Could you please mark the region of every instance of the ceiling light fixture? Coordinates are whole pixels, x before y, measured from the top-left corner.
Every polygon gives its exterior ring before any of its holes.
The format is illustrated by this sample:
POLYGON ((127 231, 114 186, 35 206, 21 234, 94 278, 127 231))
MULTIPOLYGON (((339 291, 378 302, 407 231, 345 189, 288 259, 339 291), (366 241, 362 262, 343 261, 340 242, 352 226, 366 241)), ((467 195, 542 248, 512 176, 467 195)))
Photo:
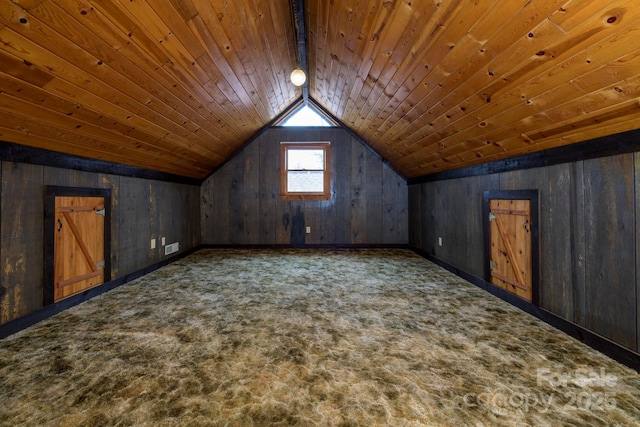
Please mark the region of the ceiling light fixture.
POLYGON ((301 86, 305 83, 306 79, 306 75, 304 71, 303 70, 299 68, 295 68, 292 72, 290 76, 291 81, 293 85, 297 86, 301 86))

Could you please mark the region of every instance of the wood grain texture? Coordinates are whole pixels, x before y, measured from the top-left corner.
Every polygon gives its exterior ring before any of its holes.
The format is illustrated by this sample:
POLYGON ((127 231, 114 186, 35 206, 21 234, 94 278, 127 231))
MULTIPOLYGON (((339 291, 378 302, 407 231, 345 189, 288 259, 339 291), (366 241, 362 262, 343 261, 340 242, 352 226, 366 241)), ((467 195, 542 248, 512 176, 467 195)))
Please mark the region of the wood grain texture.
POLYGON ((585 264, 587 281, 585 291, 586 311, 585 315, 587 327, 631 349, 636 349, 636 317, 637 313, 635 287, 635 234, 634 171, 633 156, 629 154, 596 160, 586 161, 584 165, 585 213, 585 264))
POLYGON ((203 198, 215 200, 212 207, 208 201, 203 207, 203 243, 217 245, 239 244, 252 245, 295 245, 406 244, 408 240, 408 189, 405 181, 378 157, 344 129, 332 128, 297 129, 291 128, 270 128, 203 183, 203 198), (312 142, 327 141, 331 143, 331 174, 332 196, 330 200, 288 201, 280 199, 280 142, 312 142), (217 206, 215 201, 219 198, 225 206, 217 206), (308 235, 301 224, 312 229, 308 235))
POLYGON ((310 0, 309 4, 311 96, 339 118, 408 178, 495 160, 637 128, 640 116, 637 68, 640 27, 640 12, 632 0, 621 0, 609 2, 552 0, 535 2, 457 1, 442 3, 401 1, 380 3, 370 0, 347 0, 337 5, 321 0, 310 0))
MULTIPOLYGON (((639 128, 640 10, 633 0, 554 0, 501 2, 496 0, 434 2, 354 0, 308 0, 305 5, 310 97, 332 113, 403 175, 410 178, 533 152, 639 128)), ((296 39, 290 0, 190 1, 61 0, 56 2, 17 0, 0 4, 0 140, 203 179, 299 98, 302 91, 289 83, 289 74, 296 64, 296 39)))
POLYGON ((481 209, 474 196, 478 190, 539 190, 540 274, 539 303, 542 308, 632 350, 637 349, 638 324, 636 320, 640 307, 636 294, 639 274, 636 265, 638 207, 637 164, 637 152, 522 170, 498 173, 481 176, 442 180, 410 185, 409 207, 421 212, 408 212, 413 221, 419 221, 419 226, 410 227, 410 239, 421 244, 417 248, 440 259, 457 268, 478 278, 483 278, 482 227, 471 222, 481 209), (444 246, 439 247, 436 242, 439 236, 443 237, 444 246))
POLYGON ((13 115, 0 126, 1 139, 76 154, 83 152, 88 156, 202 179, 263 126, 274 118, 299 96, 299 90, 288 83, 288 74, 295 64, 294 38, 288 2, 245 1, 241 6, 225 2, 150 2, 67 0, 56 2, 32 2, 23 0, 0 5, 0 55, 3 65, 0 71, 0 110, 13 115), (31 134, 37 134, 39 141, 34 141, 31 134))
POLYGON ((43 307, 43 270, 44 260, 43 243, 44 189, 45 185, 56 185, 95 188, 110 188, 112 192, 111 241, 111 278, 116 279, 149 266, 157 260, 166 258, 159 242, 154 253, 150 249, 150 238, 165 235, 180 242, 180 251, 186 251, 200 244, 201 239, 198 225, 200 204, 198 186, 114 175, 3 161, 1 165, 2 179, 0 206, 2 213, 0 217, 0 249, 2 265, 0 279, 0 287, 4 289, 0 294, 0 323, 4 323, 43 307), (156 197, 154 210, 152 210, 152 195, 156 197), (181 196, 188 193, 187 199, 181 196))
POLYGON ((36 307, 42 306, 43 284, 43 245, 33 245, 33 242, 43 242, 43 233, 42 226, 44 209, 43 176, 43 167, 2 162, 2 194, 1 207, 13 206, 13 209, 3 209, 0 219, 2 223, 1 249, 2 259, 2 287, 6 290, 0 301, 0 322, 5 322, 26 314, 36 307))
MULTIPOLYGON (((640 155, 635 152, 634 157, 635 185, 635 193, 636 207, 635 212, 636 224, 637 226, 637 218, 640 218, 640 203, 637 202, 640 200, 640 155)), ((638 274, 638 268, 640 268, 640 233, 636 227, 635 233, 636 249, 636 308, 640 307, 640 274, 638 274)), ((640 316, 637 316, 636 342, 636 352, 640 353, 640 316)))

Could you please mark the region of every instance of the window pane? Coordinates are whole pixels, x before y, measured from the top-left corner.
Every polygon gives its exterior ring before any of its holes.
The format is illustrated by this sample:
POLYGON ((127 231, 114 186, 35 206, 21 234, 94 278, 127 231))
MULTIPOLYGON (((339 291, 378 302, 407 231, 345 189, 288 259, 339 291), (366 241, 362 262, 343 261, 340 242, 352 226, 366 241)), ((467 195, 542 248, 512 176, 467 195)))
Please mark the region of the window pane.
POLYGON ((320 149, 287 149, 287 170, 324 170, 324 150, 320 149))
POLYGON ((328 127, 333 125, 319 114, 318 112, 308 106, 304 106, 297 111, 283 122, 281 125, 286 127, 293 126, 323 126, 328 127))
POLYGON ((324 190, 324 171, 313 171, 293 172, 289 171, 287 178, 287 192, 305 192, 322 193, 324 190))

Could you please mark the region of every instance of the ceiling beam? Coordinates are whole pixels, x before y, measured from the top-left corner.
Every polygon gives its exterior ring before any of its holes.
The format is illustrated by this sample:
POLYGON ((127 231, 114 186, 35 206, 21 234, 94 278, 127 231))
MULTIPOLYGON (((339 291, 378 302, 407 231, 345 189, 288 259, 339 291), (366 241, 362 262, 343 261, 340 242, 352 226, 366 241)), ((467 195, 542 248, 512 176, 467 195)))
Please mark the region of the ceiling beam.
POLYGON ((302 91, 304 103, 308 103, 309 95, 309 76, 307 58, 306 31, 305 22, 305 11, 304 0, 291 0, 295 28, 296 32, 297 50, 297 59, 298 65, 304 72, 307 77, 307 79, 302 86, 302 91))

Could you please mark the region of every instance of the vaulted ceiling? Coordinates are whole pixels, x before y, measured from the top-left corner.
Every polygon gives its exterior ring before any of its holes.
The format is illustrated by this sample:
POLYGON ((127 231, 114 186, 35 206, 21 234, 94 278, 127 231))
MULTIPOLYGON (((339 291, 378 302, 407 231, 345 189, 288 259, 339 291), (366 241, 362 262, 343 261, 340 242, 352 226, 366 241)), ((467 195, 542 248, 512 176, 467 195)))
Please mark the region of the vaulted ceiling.
MULTIPOLYGON (((305 0, 310 95, 408 178, 554 147, 640 127, 640 8, 635 0, 430 0, 305 0)), ((291 85, 287 77, 297 63, 296 34, 290 0, 1 0, 0 5, 0 140, 147 168, 202 179, 299 98, 302 90, 291 85)))

